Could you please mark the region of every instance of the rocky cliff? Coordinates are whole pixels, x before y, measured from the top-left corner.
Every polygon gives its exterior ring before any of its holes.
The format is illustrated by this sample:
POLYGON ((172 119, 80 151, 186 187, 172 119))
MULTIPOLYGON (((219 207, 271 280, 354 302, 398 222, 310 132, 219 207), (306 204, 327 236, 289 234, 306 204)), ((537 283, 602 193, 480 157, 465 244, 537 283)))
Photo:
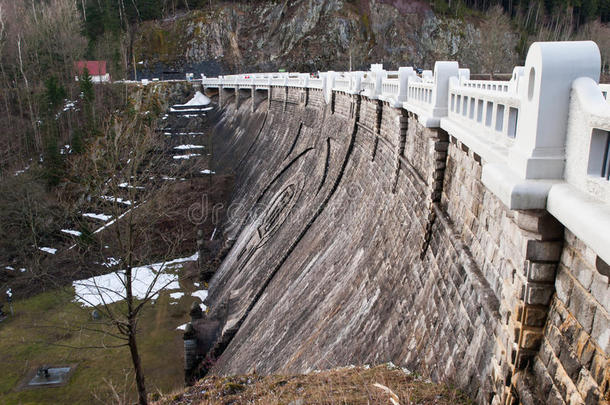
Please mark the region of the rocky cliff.
POLYGON ((481 35, 476 18, 450 18, 434 15, 427 2, 415 0, 374 1, 316 0, 281 1, 269 1, 255 2, 229 2, 216 5, 209 9, 195 11, 173 19, 146 23, 141 27, 136 45, 136 56, 143 64, 139 66, 145 71, 159 66, 192 69, 210 74, 244 71, 273 71, 281 68, 294 71, 348 70, 351 62, 353 70, 381 61, 392 67, 411 65, 430 67, 434 60, 457 59, 467 66, 475 67, 480 66, 481 35))

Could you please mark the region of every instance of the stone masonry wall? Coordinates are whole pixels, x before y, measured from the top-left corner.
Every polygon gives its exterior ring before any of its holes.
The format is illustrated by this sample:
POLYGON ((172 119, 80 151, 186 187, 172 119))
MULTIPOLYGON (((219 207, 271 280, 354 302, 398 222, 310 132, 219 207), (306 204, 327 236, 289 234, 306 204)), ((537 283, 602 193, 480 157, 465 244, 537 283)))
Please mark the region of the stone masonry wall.
POLYGON ((352 364, 392 362, 440 380, 452 380, 481 404, 544 403, 548 397, 560 403, 590 403, 608 394, 608 279, 600 274, 600 261, 545 211, 509 211, 481 182, 481 159, 441 129, 422 128, 416 116, 373 99, 336 92, 328 105, 319 90, 271 88, 270 100, 252 108, 251 101, 224 106, 214 136, 220 144, 215 155, 235 162, 236 184, 233 200, 241 210, 228 227, 235 243, 210 284, 209 315, 200 324, 219 323, 213 371, 221 374, 242 373, 301 372, 352 364))
POLYGON ((603 266, 594 252, 580 241, 566 229, 563 249, 555 283, 556 295, 552 301, 549 318, 545 328, 540 351, 534 360, 531 373, 535 382, 531 385, 536 388, 534 397, 548 398, 548 404, 574 403, 579 404, 596 404, 603 400, 610 401, 610 363, 608 355, 610 351, 610 319, 608 315, 610 308, 610 292, 608 277, 599 272, 598 267, 603 266))

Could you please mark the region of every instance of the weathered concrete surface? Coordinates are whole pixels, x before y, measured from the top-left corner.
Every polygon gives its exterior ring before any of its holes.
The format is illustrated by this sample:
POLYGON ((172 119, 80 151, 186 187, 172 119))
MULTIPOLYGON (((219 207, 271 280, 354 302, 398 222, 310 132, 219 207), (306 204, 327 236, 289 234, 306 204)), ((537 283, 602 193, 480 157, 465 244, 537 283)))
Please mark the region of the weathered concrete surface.
MULTIPOLYGON (((268 101, 256 99, 255 113, 250 113, 252 98, 240 99, 239 110, 227 91, 215 131, 217 167, 236 172, 236 186, 225 232, 235 243, 210 283, 209 314, 199 325, 221 324, 211 362, 214 372, 223 374, 242 373, 300 372, 352 364, 393 362, 441 380, 454 381, 480 403, 504 403, 512 398, 524 403, 543 401, 534 386, 541 344, 546 348, 548 331, 561 306, 554 297, 557 264, 563 251, 563 229, 548 213, 539 211, 510 211, 481 183, 481 159, 441 130, 425 129, 404 111, 364 98, 336 92, 328 105, 316 90, 272 88, 268 101)), ((567 404, 571 398, 601 398, 608 389, 608 378, 592 372, 595 378, 574 380, 575 392, 560 392, 559 397, 567 404)), ((608 365, 606 347, 595 355, 597 367, 608 365)), ((599 317, 598 334, 602 342, 607 320, 599 317)), ((572 312, 585 313, 578 306, 572 312)))

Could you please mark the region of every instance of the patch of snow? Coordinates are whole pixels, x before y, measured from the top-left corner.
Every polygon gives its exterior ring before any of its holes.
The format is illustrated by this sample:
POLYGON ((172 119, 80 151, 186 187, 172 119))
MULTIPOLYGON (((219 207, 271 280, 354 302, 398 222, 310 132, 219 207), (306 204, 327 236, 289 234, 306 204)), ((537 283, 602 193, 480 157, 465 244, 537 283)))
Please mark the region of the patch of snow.
POLYGON ((100 220, 105 222, 111 219, 112 217, 113 216, 102 214, 88 213, 84 213, 83 216, 86 217, 100 220))
POLYGON ((173 177, 163 176, 162 175, 162 179, 165 180, 175 180, 177 179, 173 177))
POLYGON ((170 293, 170 297, 177 300, 181 298, 185 294, 182 292, 176 292, 174 293, 170 293))
POLYGON ((118 187, 123 188, 141 189, 144 189, 144 187, 140 186, 134 186, 130 185, 126 182, 125 182, 118 184, 118 187))
POLYGON ((74 230, 64 229, 62 229, 61 232, 75 236, 77 236, 77 237, 82 235, 82 232, 74 230))
POLYGON ((63 110, 65 112, 69 110, 74 109, 76 104, 77 100, 73 101, 67 100, 66 98, 65 103, 63 110))
MULTIPOLYGON (((146 266, 134 267, 132 270, 132 292, 134 297, 138 299, 143 299, 148 296, 154 298, 162 289, 179 289, 178 275, 165 272, 169 267, 187 262, 196 261, 198 258, 198 252, 194 255, 165 262, 156 263, 146 266)), ((126 296, 125 283, 125 270, 119 271, 82 280, 74 281, 73 286, 75 290, 75 301, 89 307, 102 305, 124 300, 126 296)))
POLYGON ((120 197, 108 196, 103 196, 105 195, 98 197, 103 200, 108 201, 120 203, 126 205, 132 205, 132 202, 128 200, 124 200, 124 199, 120 197))
POLYGON ((11 298, 12 296, 12 290, 13 289, 9 288, 6 290, 6 294, 8 298, 11 298))
POLYGON ((208 294, 208 290, 198 290, 191 293, 191 296, 195 297, 200 298, 202 302, 206 299, 208 294))
POLYGON ((201 149, 205 148, 204 147, 203 145, 196 145, 188 144, 185 144, 174 147, 174 149, 179 150, 201 149))
POLYGON ((215 174, 215 171, 211 171, 210 169, 206 169, 199 172, 202 174, 215 174))
POLYGON ((52 255, 56 254, 57 250, 58 249, 47 247, 39 247, 39 250, 43 251, 47 253, 54 254, 52 255))
POLYGON ((26 268, 20 268, 21 269, 19 269, 21 273, 22 271, 22 273, 27 271, 26 268))
POLYGON ((24 169, 16 171, 14 175, 14 176, 18 176, 22 174, 30 168, 30 167, 28 164, 24 169))
POLYGON ((180 330, 185 331, 186 329, 187 324, 186 323, 181 325, 180 324, 177 328, 176 326, 176 330, 180 330))
POLYGON ((203 135, 206 133, 202 132, 164 132, 164 135, 171 136, 183 136, 187 135, 196 136, 203 135))
POLYGON ((113 219, 112 221, 108 222, 104 225, 93 232, 94 234, 98 233, 114 224, 116 221, 121 219, 130 212, 134 209, 138 207, 139 206, 134 206, 134 207, 126 211, 120 215, 117 219, 113 219))
POLYGON ((15 269, 11 266, 5 266, 6 271, 7 270, 14 271, 15 269))
POLYGON ((177 159, 175 160, 182 159, 190 159, 190 157, 202 156, 200 155, 202 154, 196 154, 192 153, 192 154, 181 155, 177 155, 173 156, 173 159, 177 159))
POLYGON ((199 91, 197 91, 192 99, 187 102, 188 103, 182 104, 176 104, 176 106, 202 106, 210 104, 211 100, 206 96, 199 91))
POLYGON ((112 267, 117 265, 120 263, 120 259, 116 259, 113 257, 108 257, 106 262, 102 264, 102 266, 107 267, 112 267))

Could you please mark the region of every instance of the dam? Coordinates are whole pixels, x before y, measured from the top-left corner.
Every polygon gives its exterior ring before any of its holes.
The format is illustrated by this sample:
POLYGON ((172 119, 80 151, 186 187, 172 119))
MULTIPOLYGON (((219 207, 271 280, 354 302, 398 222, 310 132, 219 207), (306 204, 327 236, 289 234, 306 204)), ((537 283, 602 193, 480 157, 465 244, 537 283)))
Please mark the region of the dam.
POLYGON ((523 66, 515 67, 510 81, 470 80, 470 72, 455 62, 440 62, 420 75, 407 66, 391 72, 376 64, 367 72, 275 73, 240 74, 201 79, 204 91, 221 107, 211 116, 217 170, 235 172, 235 187, 223 229, 228 251, 210 282, 206 314, 195 313, 184 335, 187 382, 210 372, 221 374, 305 372, 353 364, 376 364, 390 361, 436 380, 453 382, 480 404, 592 404, 610 401, 610 231, 610 85, 599 84, 601 57, 593 41, 533 43, 523 66))

